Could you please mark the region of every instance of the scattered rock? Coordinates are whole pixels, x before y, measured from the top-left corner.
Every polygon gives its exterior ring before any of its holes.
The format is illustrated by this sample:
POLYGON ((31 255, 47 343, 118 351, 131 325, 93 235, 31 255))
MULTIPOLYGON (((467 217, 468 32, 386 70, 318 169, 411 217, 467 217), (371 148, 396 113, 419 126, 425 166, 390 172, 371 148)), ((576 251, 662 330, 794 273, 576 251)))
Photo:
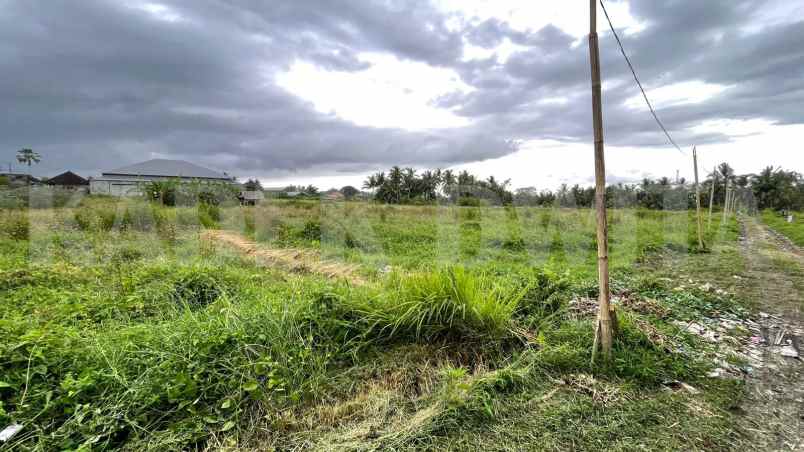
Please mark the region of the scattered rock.
POLYGON ((678 391, 683 390, 692 394, 699 394, 700 392, 699 390, 688 384, 677 380, 669 380, 671 381, 666 381, 662 384, 667 388, 674 391, 678 391))
POLYGON ((13 423, 4 428, 0 433, 0 442, 6 442, 10 440, 14 436, 23 429, 23 425, 19 424, 13 423))

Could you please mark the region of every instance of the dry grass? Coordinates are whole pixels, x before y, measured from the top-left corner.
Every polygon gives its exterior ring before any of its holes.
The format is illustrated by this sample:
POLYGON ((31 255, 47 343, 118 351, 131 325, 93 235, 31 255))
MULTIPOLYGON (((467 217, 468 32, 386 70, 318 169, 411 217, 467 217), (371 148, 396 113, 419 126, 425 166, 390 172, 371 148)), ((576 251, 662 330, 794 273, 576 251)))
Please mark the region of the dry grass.
POLYGON ((319 253, 314 251, 291 248, 283 249, 270 248, 253 242, 234 232, 218 230, 205 230, 202 235, 203 240, 226 244, 236 249, 247 256, 255 258, 260 265, 277 266, 292 272, 319 274, 334 279, 344 279, 355 285, 363 285, 367 282, 357 273, 357 266, 322 260, 319 253))

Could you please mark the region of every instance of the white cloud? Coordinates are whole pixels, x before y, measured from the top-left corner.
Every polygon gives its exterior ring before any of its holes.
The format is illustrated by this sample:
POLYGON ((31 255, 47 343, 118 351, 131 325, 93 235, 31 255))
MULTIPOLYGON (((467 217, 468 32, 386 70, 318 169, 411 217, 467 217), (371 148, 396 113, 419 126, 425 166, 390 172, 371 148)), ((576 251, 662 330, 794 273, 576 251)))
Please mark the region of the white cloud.
POLYGON ((146 2, 142 3, 131 4, 130 7, 146 12, 153 18, 159 20, 169 22, 178 22, 185 19, 180 14, 170 7, 166 5, 158 3, 146 2))
MULTIPOLYGON (((495 18, 508 22, 511 27, 520 31, 541 29, 550 23, 578 39, 589 33, 589 3, 582 1, 532 1, 510 0, 438 0, 434 2, 444 11, 461 14, 468 17, 475 17, 481 20, 495 18)), ((645 28, 646 24, 638 22, 630 13, 628 1, 607 2, 607 9, 618 27, 624 28, 626 34, 638 32, 645 28)), ((609 29, 601 10, 598 15, 598 31, 609 29)))
MULTIPOLYGON (((686 104, 694 104, 703 102, 723 92, 730 87, 725 85, 713 84, 697 81, 688 81, 652 88, 646 86, 648 97, 655 108, 661 108, 686 104)), ((624 102, 625 106, 637 110, 649 111, 641 92, 629 98, 624 102)))
POLYGON ((288 72, 276 74, 276 83, 290 92, 312 103, 319 112, 334 114, 341 118, 362 126, 398 128, 418 130, 466 126, 470 121, 447 110, 433 107, 430 102, 439 96, 458 90, 466 92, 472 89, 460 81, 458 76, 453 70, 433 67, 424 63, 400 60, 390 54, 362 53, 358 59, 371 63, 371 68, 357 72, 329 71, 305 61, 296 61, 288 72))
MULTIPOLYGON (((523 144, 518 152, 501 158, 460 165, 455 169, 466 169, 483 177, 493 175, 500 180, 510 178, 514 187, 536 186, 541 189, 554 189, 562 183, 592 185, 594 172, 593 149, 591 143, 565 143, 547 140, 535 140, 523 144)), ((804 134, 804 125, 772 125, 765 120, 711 122, 704 125, 707 131, 728 133, 742 130, 758 134, 736 136, 731 142, 698 147, 700 174, 708 174, 712 167, 721 162, 728 162, 738 174, 747 173, 756 173, 766 166, 776 166, 803 172, 804 168, 804 155, 800 151, 799 141, 804 134)), ((609 181, 613 177, 631 179, 634 183, 644 177, 657 178, 666 176, 673 178, 678 170, 680 175, 690 181, 694 178, 691 155, 683 155, 673 148, 641 148, 606 146, 606 164, 609 181)))

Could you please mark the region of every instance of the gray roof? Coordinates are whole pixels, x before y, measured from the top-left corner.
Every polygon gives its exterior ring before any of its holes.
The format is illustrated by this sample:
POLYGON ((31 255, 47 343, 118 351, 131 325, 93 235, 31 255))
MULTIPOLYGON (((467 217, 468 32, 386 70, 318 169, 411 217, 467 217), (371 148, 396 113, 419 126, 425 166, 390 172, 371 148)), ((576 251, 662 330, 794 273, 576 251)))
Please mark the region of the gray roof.
POLYGON ((180 177, 186 178, 203 179, 212 179, 233 180, 230 176, 181 160, 153 159, 147 161, 103 172, 103 176, 112 175, 143 176, 180 177))

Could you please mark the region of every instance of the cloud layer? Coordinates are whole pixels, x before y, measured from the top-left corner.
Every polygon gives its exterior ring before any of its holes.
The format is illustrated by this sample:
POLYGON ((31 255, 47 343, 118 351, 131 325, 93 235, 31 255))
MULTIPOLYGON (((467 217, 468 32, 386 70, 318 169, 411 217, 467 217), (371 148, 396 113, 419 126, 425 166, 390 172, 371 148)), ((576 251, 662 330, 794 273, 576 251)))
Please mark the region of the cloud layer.
MULTIPOLYGON (((285 174, 291 171, 318 173, 359 172, 390 165, 445 166, 504 156, 514 151, 521 140, 552 139, 573 142, 588 140, 591 129, 587 43, 550 24, 537 30, 516 29, 500 18, 481 20, 419 1, 335 2, 331 1, 165 0, 158 3, 105 0, 6 1, 0 12, 0 94, 6 111, 0 118, 0 147, 4 161, 13 159, 14 150, 29 146, 46 155, 40 173, 74 169, 88 172, 154 157, 183 158, 235 174, 285 174), (359 126, 332 113, 315 110, 313 103, 283 89, 275 80, 300 60, 326 70, 359 74, 373 64, 360 56, 368 53, 393 55, 397 59, 452 70, 469 89, 445 88, 429 105, 469 119, 467 126, 427 130, 359 126), (467 59, 467 47, 488 49, 491 56, 467 59), (505 58, 492 53, 506 43, 515 49, 505 58)), ((623 42, 648 87, 678 86, 681 91, 693 81, 720 88, 695 103, 665 104, 658 112, 680 142, 724 142, 730 137, 719 131, 693 131, 693 127, 710 120, 759 118, 783 124, 804 123, 804 49, 804 20, 758 16, 757 11, 779 8, 784 2, 748 0, 674 1, 630 0, 630 14, 644 27, 636 33, 624 34, 623 42)), ((638 94, 611 35, 601 28, 601 54, 605 84, 606 140, 612 144, 652 147, 666 144, 646 110, 626 101, 638 94)))

